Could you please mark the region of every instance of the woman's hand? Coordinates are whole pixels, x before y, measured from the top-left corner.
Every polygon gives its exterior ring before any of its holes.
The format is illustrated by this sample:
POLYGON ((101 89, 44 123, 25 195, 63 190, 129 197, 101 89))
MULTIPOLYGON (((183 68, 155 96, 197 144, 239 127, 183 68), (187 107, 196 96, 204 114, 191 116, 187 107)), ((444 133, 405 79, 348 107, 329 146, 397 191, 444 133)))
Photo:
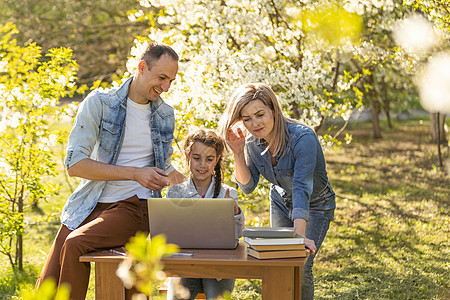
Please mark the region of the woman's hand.
POLYGON ((314 240, 313 240, 306 238, 305 234, 306 226, 306 220, 304 219, 296 218, 298 219, 294 219, 294 226, 296 229, 296 233, 302 236, 305 236, 305 247, 310 250, 311 254, 313 254, 316 252, 317 248, 315 244, 314 240))
POLYGON ((241 129, 237 127, 237 134, 231 129, 228 130, 226 137, 226 141, 228 145, 231 149, 234 155, 238 155, 243 153, 244 152, 245 142, 245 136, 241 129))
POLYGON ((317 250, 314 240, 309 239, 305 237, 305 247, 310 250, 311 254, 314 254, 316 251, 317 250))

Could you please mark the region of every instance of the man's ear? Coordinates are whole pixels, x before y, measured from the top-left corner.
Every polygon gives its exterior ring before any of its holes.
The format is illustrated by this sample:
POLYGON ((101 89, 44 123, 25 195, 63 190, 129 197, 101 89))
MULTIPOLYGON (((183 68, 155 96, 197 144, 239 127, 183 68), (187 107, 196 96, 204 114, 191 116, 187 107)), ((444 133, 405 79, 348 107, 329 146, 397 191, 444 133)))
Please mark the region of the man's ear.
POLYGON ((138 66, 138 70, 139 74, 141 74, 142 75, 145 70, 146 67, 147 69, 147 65, 145 61, 144 60, 140 60, 142 61, 139 61, 138 66))

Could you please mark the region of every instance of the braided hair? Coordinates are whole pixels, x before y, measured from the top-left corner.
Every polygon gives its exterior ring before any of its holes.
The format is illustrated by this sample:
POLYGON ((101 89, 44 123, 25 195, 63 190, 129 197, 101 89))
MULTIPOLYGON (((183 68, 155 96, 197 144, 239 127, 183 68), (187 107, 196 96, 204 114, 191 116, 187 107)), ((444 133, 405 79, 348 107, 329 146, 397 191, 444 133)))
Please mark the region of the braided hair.
MULTIPOLYGON (((213 198, 217 198, 220 192, 222 184, 222 161, 223 153, 225 149, 225 143, 223 139, 217 135, 214 131, 201 129, 198 129, 188 135, 184 143, 183 147, 186 157, 190 157, 192 146, 195 142, 200 142, 209 147, 214 148, 216 152, 216 156, 219 157, 214 169, 214 174, 215 182, 214 193, 213 198)), ((189 160, 187 160, 187 161, 189 165, 189 160)))

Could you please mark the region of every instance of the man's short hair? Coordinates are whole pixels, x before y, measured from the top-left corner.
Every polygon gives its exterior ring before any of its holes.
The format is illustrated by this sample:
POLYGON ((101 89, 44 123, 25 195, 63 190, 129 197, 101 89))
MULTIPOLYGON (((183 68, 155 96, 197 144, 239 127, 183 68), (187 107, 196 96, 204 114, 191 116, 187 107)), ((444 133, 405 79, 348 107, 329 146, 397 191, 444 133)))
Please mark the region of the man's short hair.
POLYGON ((140 60, 144 60, 148 66, 149 70, 153 67, 154 63, 160 59, 162 55, 168 55, 173 59, 177 61, 179 60, 179 57, 177 53, 169 46, 165 44, 161 43, 153 42, 149 42, 145 50, 142 55, 141 54, 140 60))

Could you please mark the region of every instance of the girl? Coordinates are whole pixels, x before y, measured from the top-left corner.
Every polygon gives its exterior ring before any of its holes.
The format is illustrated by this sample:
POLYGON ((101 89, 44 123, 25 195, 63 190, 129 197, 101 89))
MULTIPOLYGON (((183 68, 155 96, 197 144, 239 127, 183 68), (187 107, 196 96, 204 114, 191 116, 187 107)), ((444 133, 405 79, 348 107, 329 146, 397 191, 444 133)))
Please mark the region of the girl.
MULTIPOLYGON (((237 203, 237 191, 234 189, 222 183, 222 173, 221 164, 223 155, 225 148, 225 142, 217 135, 212 131, 207 131, 200 129, 187 136, 183 147, 190 174, 188 181, 176 185, 170 188, 167 194, 167 198, 233 198, 235 201, 234 210, 236 227, 235 236, 237 240, 242 234, 244 223, 244 215, 237 203)), ((231 293, 234 287, 235 279, 195 278, 181 278, 181 284, 189 290, 190 294, 190 299, 194 299, 200 291, 204 290, 207 299, 215 299, 227 291, 231 293)), ((168 290, 167 299, 176 299, 174 285, 172 279, 168 290)))
POLYGON ((280 103, 272 90, 268 85, 261 83, 249 83, 238 88, 234 93, 226 111, 221 121, 221 132, 233 153, 236 168, 235 173, 237 182, 245 193, 251 193, 257 186, 261 174, 271 183, 270 192, 270 226, 295 227, 298 234, 305 236, 305 245, 311 252, 303 268, 302 293, 302 299, 314 299, 314 289, 312 267, 314 258, 323 241, 329 226, 330 220, 334 218, 335 196, 327 176, 325 161, 321 146, 316 135, 313 130, 297 121, 283 115, 280 103), (249 133, 246 138, 239 127, 235 133, 232 126, 241 121, 249 133), (244 154, 245 147, 247 155, 244 154))

